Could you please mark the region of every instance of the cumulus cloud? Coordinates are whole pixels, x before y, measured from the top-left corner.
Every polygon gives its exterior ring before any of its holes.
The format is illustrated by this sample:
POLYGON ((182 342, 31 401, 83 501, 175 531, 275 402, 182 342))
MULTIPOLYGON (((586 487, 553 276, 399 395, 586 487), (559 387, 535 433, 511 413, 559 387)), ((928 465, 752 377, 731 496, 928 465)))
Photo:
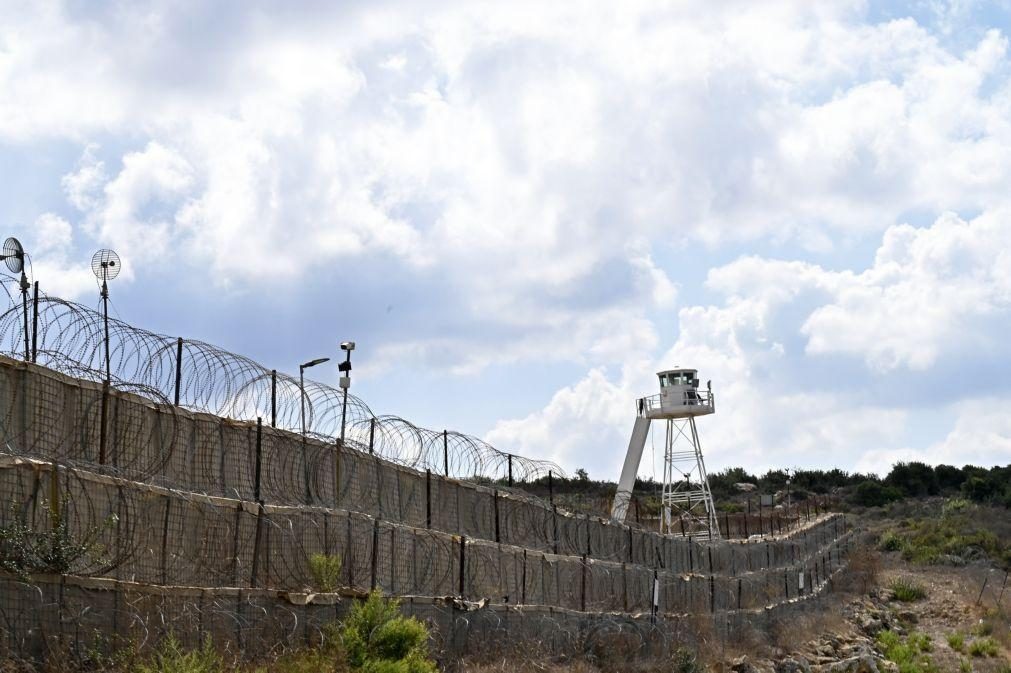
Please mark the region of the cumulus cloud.
MULTIPOLYGON (((1011 177, 1011 100, 1005 34, 975 29, 959 44, 912 18, 874 22, 865 2, 727 2, 689 8, 643 0, 607 8, 598 3, 378 4, 265 12, 159 3, 88 9, 49 3, 12 8, 0 29, 0 139, 7 147, 78 147, 80 159, 47 176, 67 200, 39 208, 40 264, 65 292, 81 292, 78 259, 91 244, 116 247, 127 262, 123 280, 168 258, 240 292, 289 293, 329 272, 343 295, 367 295, 376 277, 411 297, 413 322, 378 333, 363 371, 378 374, 408 361, 466 376, 493 365, 569 363, 589 373, 562 387, 549 406, 495 427, 490 437, 569 460, 583 450, 557 437, 571 418, 587 447, 627 431, 590 396, 625 405, 653 388, 652 372, 676 362, 706 368, 717 385, 721 414, 704 433, 720 460, 764 465, 824 453, 827 461, 848 445, 901 448, 908 405, 925 404, 917 390, 950 366, 1007 357, 999 338, 1006 332, 1009 276, 1006 185, 1011 177), (703 289, 686 276, 714 266, 703 289), (857 257, 867 245, 879 248, 872 263, 857 257), (730 263, 731 251, 762 249, 730 263)), ((939 25, 963 15, 938 14, 939 25)))
MULTIPOLYGON (((718 413, 699 422, 711 468, 745 464, 754 469, 793 465, 811 467, 841 466, 862 471, 886 472, 895 460, 993 464, 1011 459, 1011 429, 1000 419, 994 399, 981 404, 962 369, 971 358, 1007 363, 1011 357, 995 325, 1011 326, 1011 296, 1007 283, 1011 262, 1004 242, 1011 240, 1011 218, 995 211, 967 221, 946 213, 925 229, 899 224, 886 230, 872 266, 862 272, 828 270, 812 263, 745 257, 711 271, 706 284, 724 297, 721 304, 681 308, 678 340, 655 360, 645 361, 613 380, 593 369, 579 382, 560 391, 545 408, 522 419, 500 422, 487 436, 574 464, 573 459, 606 476, 617 474, 630 426, 634 398, 655 392, 656 384, 648 373, 675 366, 697 366, 703 379, 713 379, 718 413), (945 440, 911 447, 907 436, 915 434, 916 409, 930 409, 954 421, 945 440)), ((1005 396, 1011 385, 989 372, 1005 396)))

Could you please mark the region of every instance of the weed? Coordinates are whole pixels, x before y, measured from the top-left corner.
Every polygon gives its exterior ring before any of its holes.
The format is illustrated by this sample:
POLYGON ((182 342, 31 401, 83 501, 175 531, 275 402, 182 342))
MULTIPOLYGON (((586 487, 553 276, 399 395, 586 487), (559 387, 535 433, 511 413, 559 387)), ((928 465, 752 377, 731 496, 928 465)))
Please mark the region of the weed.
POLYGON ((907 579, 901 578, 893 580, 889 587, 893 598, 901 602, 912 602, 924 599, 927 595, 927 590, 923 585, 907 579))
POLYGON ((972 665, 969 659, 960 659, 959 668, 960 673, 972 673, 972 665))
POLYGON ((958 632, 948 635, 947 640, 949 647, 953 650, 960 653, 964 651, 965 643, 965 638, 963 634, 958 632))
POLYGON ((932 639, 928 634, 916 633, 909 634, 909 636, 907 641, 911 647, 915 648, 921 652, 933 652, 933 646, 932 639))
POLYGON ((893 631, 887 630, 878 634, 877 645, 887 659, 895 663, 900 673, 937 673, 938 669, 928 653, 932 648, 930 638, 924 634, 911 633, 908 638, 904 639, 893 631))
POLYGON ((878 549, 885 552, 898 551, 902 550, 903 546, 903 541, 901 537, 890 531, 882 535, 878 544, 878 549))
POLYGON ((309 558, 309 567, 314 583, 314 588, 323 592, 332 593, 339 587, 340 575, 342 568, 342 556, 318 553, 312 553, 309 558))
POLYGON ((336 673, 347 670, 346 659, 341 651, 330 645, 317 648, 296 650, 282 655, 267 668, 271 673, 336 673))
POLYGON ((969 654, 975 657, 996 657, 999 652, 999 647, 996 641, 990 635, 973 641, 969 644, 969 654))
POLYGON ((964 511, 973 507, 972 502, 964 498, 954 497, 946 500, 942 506, 942 515, 947 516, 964 511))
POLYGON ((191 650, 184 649, 174 635, 170 634, 162 642, 154 653, 150 661, 139 663, 136 668, 136 673, 221 673, 224 669, 223 661, 215 650, 209 637, 204 642, 200 648, 191 650))
POLYGON ((672 669, 673 673, 702 673, 703 669, 696 656, 692 651, 684 647, 679 647, 673 652, 672 661, 672 669))

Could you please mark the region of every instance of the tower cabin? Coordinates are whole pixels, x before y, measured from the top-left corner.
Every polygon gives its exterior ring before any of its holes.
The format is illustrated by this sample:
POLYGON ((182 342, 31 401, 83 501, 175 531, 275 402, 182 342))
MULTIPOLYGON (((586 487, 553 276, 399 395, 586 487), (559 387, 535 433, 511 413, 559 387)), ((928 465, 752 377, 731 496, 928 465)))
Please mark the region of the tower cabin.
POLYGON ((658 372, 661 393, 638 399, 638 415, 650 419, 673 419, 710 414, 715 412, 714 400, 710 386, 703 390, 699 390, 699 382, 696 369, 674 369, 658 372))

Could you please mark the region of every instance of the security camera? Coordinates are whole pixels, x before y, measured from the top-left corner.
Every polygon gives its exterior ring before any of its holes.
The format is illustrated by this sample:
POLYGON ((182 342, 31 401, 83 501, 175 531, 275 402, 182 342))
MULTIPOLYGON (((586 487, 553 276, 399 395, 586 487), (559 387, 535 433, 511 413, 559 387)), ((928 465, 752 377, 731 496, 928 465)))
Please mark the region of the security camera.
POLYGON ((340 344, 340 348, 345 351, 353 351, 355 348, 355 342, 351 341, 347 341, 340 344))

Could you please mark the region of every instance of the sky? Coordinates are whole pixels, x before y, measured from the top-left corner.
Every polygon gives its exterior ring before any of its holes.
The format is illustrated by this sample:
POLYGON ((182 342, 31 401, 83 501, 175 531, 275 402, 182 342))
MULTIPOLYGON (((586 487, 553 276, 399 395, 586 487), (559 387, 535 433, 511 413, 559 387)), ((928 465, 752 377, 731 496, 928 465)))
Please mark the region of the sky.
MULTIPOLYGON (((655 371, 692 366, 713 386, 718 412, 697 421, 709 469, 828 468, 884 473, 898 460, 987 465, 1011 463, 1011 6, 1007 1, 812 2, 805 0, 698 2, 63 2, 0 0, 0 234, 20 237, 44 292, 98 306, 98 288, 88 266, 95 249, 114 248, 125 264, 112 289, 113 316, 151 330, 209 341, 290 373, 309 358, 337 355, 340 340, 356 340, 352 389, 375 411, 481 436, 500 449, 616 480, 635 417, 635 398, 659 392, 655 371)), ((640 475, 659 475, 660 434, 649 440, 640 475)), ((312 372, 332 384, 338 373, 328 366, 312 372)))

